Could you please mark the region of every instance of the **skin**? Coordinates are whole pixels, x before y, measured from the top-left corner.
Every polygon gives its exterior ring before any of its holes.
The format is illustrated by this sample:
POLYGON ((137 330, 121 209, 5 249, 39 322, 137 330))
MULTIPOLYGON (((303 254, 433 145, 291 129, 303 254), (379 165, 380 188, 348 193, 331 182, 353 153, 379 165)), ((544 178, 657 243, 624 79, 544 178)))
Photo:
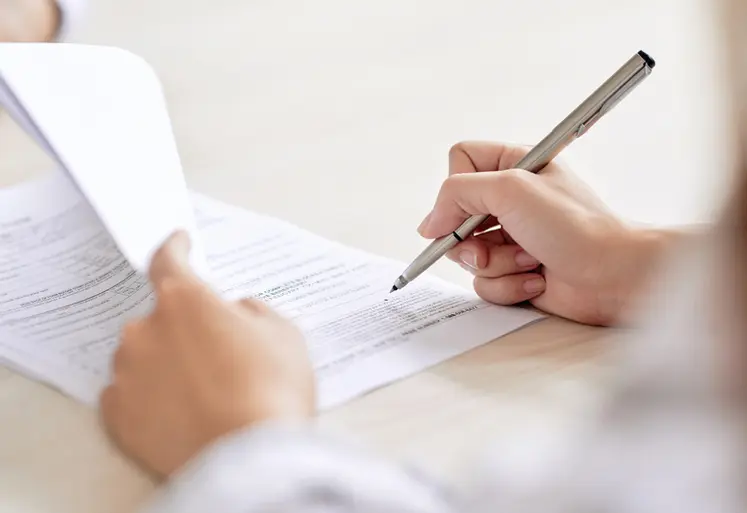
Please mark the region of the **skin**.
POLYGON ((610 325, 620 323, 667 247, 674 245, 681 234, 662 230, 634 229, 617 218, 584 183, 559 161, 552 162, 537 175, 511 168, 529 151, 526 147, 499 143, 463 142, 451 148, 449 159, 449 176, 443 183, 434 207, 418 229, 425 238, 436 238, 450 233, 471 215, 490 214, 492 220, 480 229, 489 231, 474 236, 455 247, 448 256, 474 275, 474 288, 478 295, 490 302, 507 305, 528 301, 541 310, 579 322, 597 325, 610 325), (500 230, 491 230, 497 223, 500 218, 500 230))
POLYGON ((54 40, 60 21, 60 14, 56 2, 52 0, 0 0, 0 42, 42 42, 54 40))
MULTIPOLYGON (((304 422, 315 413, 315 380, 303 338, 294 326, 261 303, 251 300, 229 303, 218 296, 190 270, 188 265, 189 243, 184 233, 170 238, 153 258, 150 279, 158 301, 153 313, 126 326, 113 362, 113 380, 100 399, 103 424, 120 448, 147 469, 161 476, 171 475, 218 438, 267 421, 304 422)), ((494 143, 461 143, 450 151, 450 176, 445 181, 431 213, 419 230, 428 239, 449 233, 471 214, 488 213, 500 219, 502 229, 473 237, 457 247, 449 257, 462 263, 475 277, 475 289, 485 299, 506 305, 528 300, 541 309, 582 322, 608 324, 617 321, 665 247, 676 239, 662 233, 631 229, 615 217, 584 184, 560 164, 553 163, 539 175, 509 169, 527 149, 494 143)))
POLYGON ((179 233, 170 239, 153 259, 150 277, 157 299, 157 305, 149 316, 126 326, 113 361, 113 381, 102 395, 100 409, 105 426, 120 448, 153 473, 163 476, 170 475, 215 439, 241 428, 266 421, 295 421, 307 419, 313 414, 315 405, 315 381, 303 339, 297 329, 260 302, 248 299, 238 302, 225 302, 194 275, 188 265, 189 242, 186 235, 179 233))

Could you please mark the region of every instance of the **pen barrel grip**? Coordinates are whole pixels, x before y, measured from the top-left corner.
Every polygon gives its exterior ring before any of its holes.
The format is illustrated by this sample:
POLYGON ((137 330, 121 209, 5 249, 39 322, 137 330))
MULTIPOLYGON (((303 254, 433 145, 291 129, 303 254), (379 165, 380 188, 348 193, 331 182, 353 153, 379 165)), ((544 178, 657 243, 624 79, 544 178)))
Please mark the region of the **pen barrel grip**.
MULTIPOLYGON (((535 146, 521 159, 516 164, 514 168, 524 170, 533 173, 538 173, 558 155, 569 143, 572 139, 572 135, 564 134, 559 137, 557 134, 553 134, 554 137, 548 137, 535 146)), ((473 215, 462 223, 453 233, 459 239, 464 240, 475 232, 491 215, 473 215)))
POLYGON ((460 239, 464 240, 477 230, 482 223, 486 221, 489 217, 489 215, 476 215, 472 216, 463 222, 453 233, 460 239))
MULTIPOLYGON (((567 144, 567 142, 563 142, 543 140, 540 144, 532 148, 513 168, 522 169, 533 173, 537 173, 549 163, 567 144)), ((460 239, 465 239, 474 233, 490 216, 488 215, 473 215, 462 223, 453 233, 460 239)))

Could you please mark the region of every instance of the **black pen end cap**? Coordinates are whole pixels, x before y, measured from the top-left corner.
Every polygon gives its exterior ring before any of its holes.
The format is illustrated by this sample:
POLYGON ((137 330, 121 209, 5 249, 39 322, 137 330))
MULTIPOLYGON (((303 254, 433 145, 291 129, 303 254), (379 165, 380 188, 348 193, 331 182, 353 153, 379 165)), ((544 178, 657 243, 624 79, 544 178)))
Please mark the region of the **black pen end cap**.
POLYGON ((641 50, 638 54, 647 64, 650 68, 654 68, 656 64, 655 60, 649 55, 645 52, 641 50))

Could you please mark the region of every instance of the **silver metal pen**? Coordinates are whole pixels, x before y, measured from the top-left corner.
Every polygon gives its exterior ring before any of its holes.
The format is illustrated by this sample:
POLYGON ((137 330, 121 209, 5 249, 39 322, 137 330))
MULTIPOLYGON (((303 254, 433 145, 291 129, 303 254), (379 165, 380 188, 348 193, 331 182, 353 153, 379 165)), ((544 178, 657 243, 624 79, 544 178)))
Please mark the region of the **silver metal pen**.
MULTIPOLYGON (((537 173, 574 140, 582 136, 603 116, 608 112, 650 74, 655 65, 655 61, 643 51, 639 51, 533 148, 513 167, 537 173)), ((390 292, 402 289, 430 267, 451 249, 473 233, 489 216, 485 215, 477 215, 469 218, 452 233, 435 240, 419 255, 415 259, 396 280, 390 292)))

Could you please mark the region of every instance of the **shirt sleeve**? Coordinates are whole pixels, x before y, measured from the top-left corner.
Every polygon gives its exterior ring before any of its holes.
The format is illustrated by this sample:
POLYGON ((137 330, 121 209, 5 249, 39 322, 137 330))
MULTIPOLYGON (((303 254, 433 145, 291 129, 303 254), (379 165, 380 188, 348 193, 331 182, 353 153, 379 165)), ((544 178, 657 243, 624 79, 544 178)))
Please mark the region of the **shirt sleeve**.
POLYGON ((541 415, 532 422, 521 421, 520 428, 480 451, 483 462, 469 481, 475 482, 457 495, 444 494, 444 489, 359 449, 322 436, 308 426, 292 427, 267 425, 232 435, 209 448, 157 494, 144 513, 456 513, 551 513, 594 512, 621 513, 662 511, 684 513, 746 511, 744 489, 744 422, 738 419, 744 404, 742 395, 725 396, 724 376, 730 362, 724 363, 724 346, 714 343, 714 326, 726 319, 723 308, 710 293, 725 260, 714 254, 718 240, 692 240, 693 250, 686 246, 662 274, 662 287, 642 306, 642 329, 619 334, 620 361, 616 362, 609 389, 593 401, 585 415, 569 415, 564 422, 549 421, 541 415))
POLYGON ((63 41, 79 27, 83 20, 87 0, 56 0, 60 14, 60 20, 56 38, 57 41, 63 41))
POLYGON ((315 513, 319 512, 374 513, 449 513, 453 511, 451 502, 443 489, 419 475, 373 457, 356 448, 337 441, 327 440, 312 429, 303 427, 263 426, 233 435, 214 444, 159 490, 153 500, 143 509, 141 513, 267 513, 274 512, 315 513))

